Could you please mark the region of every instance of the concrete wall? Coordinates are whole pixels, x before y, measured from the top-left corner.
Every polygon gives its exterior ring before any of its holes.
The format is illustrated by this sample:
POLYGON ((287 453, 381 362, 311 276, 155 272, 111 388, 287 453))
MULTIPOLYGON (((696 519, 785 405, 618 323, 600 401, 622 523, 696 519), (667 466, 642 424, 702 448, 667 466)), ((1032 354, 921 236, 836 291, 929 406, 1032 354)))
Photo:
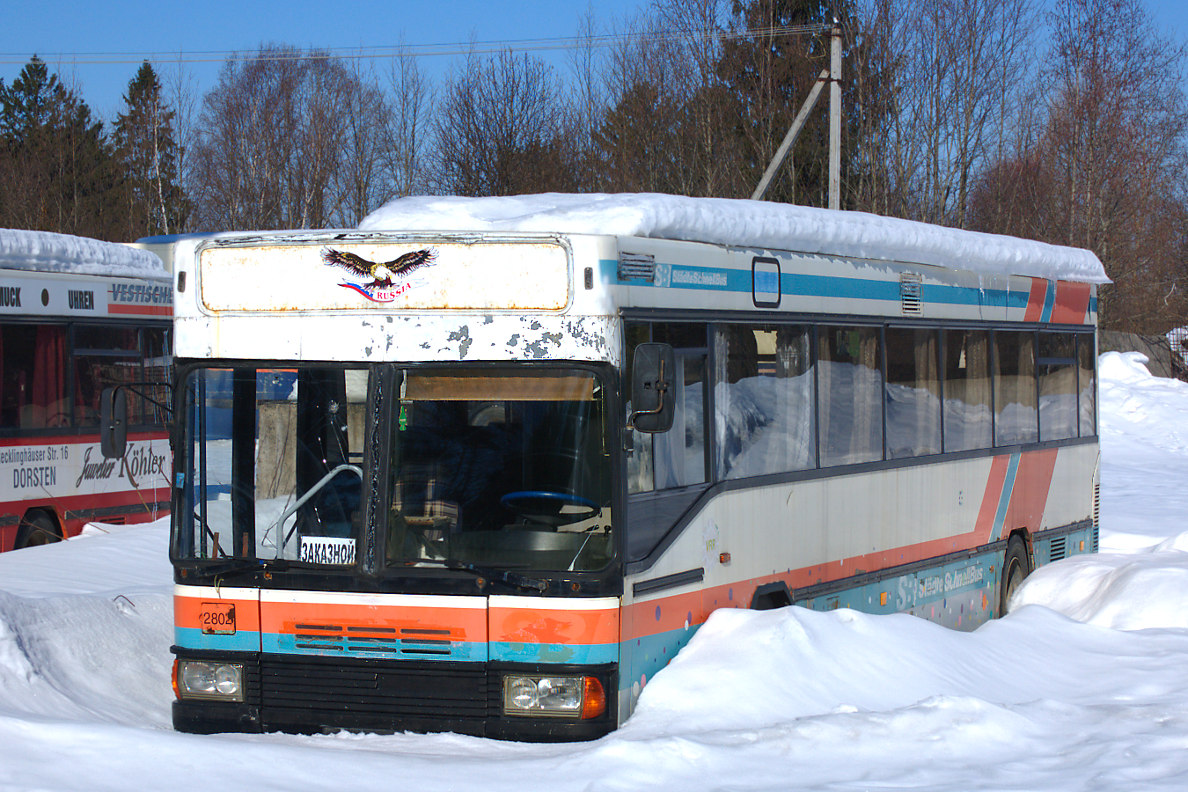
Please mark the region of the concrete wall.
POLYGON ((1188 369, 1179 355, 1173 355, 1170 344, 1166 336, 1148 336, 1116 331, 1101 331, 1099 335, 1099 351, 1103 353, 1110 351, 1128 352, 1133 351, 1141 352, 1149 358, 1148 368, 1154 376, 1188 380, 1188 369))

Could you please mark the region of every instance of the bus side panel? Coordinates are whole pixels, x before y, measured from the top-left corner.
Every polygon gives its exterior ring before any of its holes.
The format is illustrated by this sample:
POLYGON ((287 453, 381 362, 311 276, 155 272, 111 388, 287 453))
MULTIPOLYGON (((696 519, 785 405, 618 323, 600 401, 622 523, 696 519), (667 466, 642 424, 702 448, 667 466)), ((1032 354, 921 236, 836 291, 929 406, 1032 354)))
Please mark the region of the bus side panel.
MULTIPOLYGON (((722 607, 751 607, 757 591, 781 588, 792 603, 820 610, 848 607, 872 613, 908 612, 959 629, 973 629, 998 613, 998 588, 1005 543, 1014 532, 1030 541, 1034 535, 1067 535, 1066 552, 1092 551, 1093 488, 1098 446, 1087 444, 874 470, 726 492, 710 501, 647 571, 627 577, 626 591, 651 591, 625 605, 621 715, 625 718, 645 683, 676 654, 713 610, 722 607), (686 586, 658 590, 665 580, 679 581, 684 576, 698 580, 686 586)), ((1044 539, 1039 548, 1050 555, 1051 540, 1044 539)))
POLYGON ((13 438, 0 443, 0 551, 13 548, 21 518, 32 509, 51 513, 67 538, 78 534, 88 522, 136 523, 155 519, 169 513, 169 479, 171 454, 165 433, 144 432, 130 435, 126 454, 122 459, 111 460, 102 458, 97 437, 76 435, 23 439, 13 438))

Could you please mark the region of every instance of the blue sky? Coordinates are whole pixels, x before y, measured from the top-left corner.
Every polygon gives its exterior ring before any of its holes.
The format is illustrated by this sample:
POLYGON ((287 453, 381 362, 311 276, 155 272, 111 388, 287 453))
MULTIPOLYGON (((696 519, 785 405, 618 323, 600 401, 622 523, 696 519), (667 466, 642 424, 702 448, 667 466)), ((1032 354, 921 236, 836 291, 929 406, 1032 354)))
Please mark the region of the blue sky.
MULTIPOLYGON (((580 19, 596 4, 595 17, 602 26, 635 10, 642 0, 599 0, 595 2, 558 0, 437 0, 369 2, 350 0, 199 0, 185 3, 174 0, 4 0, 0 21, 0 76, 9 84, 35 52, 69 83, 72 76, 85 101, 103 118, 112 118, 121 109, 123 92, 144 58, 165 60, 183 50, 188 60, 209 59, 188 64, 204 93, 216 83, 219 65, 229 51, 251 51, 266 41, 301 47, 352 48, 458 44, 443 50, 456 51, 472 40, 482 42, 571 37, 577 34, 580 19)), ((442 55, 425 58, 425 68, 434 72, 447 69, 452 57, 442 55)), ((160 63, 158 72, 174 68, 160 63)))
MULTIPOLYGON (((470 41, 504 42, 574 36, 588 8, 602 28, 643 6, 647 0, 388 0, 384 2, 357 2, 350 0, 200 0, 191 3, 174 0, 106 0, 100 3, 75 0, 5 0, 0 28, 0 77, 11 83, 34 52, 41 56, 69 83, 73 83, 94 112, 108 121, 122 108, 122 95, 142 59, 166 59, 184 51, 200 95, 215 85, 219 65, 229 51, 251 51, 264 42, 337 49, 390 47, 400 45, 461 45, 442 49, 456 51, 470 41)), ((1158 29, 1178 41, 1188 40, 1188 0, 1145 0, 1158 29)), ((453 57, 438 54, 422 61, 430 74, 447 70, 453 57)), ((173 67, 158 63, 161 73, 173 67)), ((564 64, 563 55, 554 55, 558 64, 564 64)))

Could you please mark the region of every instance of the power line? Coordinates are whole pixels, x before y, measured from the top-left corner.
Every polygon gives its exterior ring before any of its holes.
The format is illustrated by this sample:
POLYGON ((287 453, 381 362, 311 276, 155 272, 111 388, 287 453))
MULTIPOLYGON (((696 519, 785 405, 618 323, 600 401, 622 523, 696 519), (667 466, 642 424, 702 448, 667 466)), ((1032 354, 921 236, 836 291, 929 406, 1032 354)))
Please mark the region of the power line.
POLYGON ((128 65, 142 62, 192 64, 221 62, 231 59, 247 61, 267 61, 313 59, 375 59, 455 56, 471 54, 491 54, 507 50, 518 52, 537 52, 609 47, 621 44, 645 45, 685 41, 696 42, 820 34, 831 29, 828 23, 787 26, 774 26, 731 31, 709 28, 686 31, 666 31, 643 34, 634 33, 552 38, 497 40, 465 43, 461 42, 430 44, 341 48, 321 48, 247 52, 232 50, 206 50, 185 52, 141 51, 31 53, 0 53, 0 65, 23 65, 35 54, 44 62, 74 65, 128 65))

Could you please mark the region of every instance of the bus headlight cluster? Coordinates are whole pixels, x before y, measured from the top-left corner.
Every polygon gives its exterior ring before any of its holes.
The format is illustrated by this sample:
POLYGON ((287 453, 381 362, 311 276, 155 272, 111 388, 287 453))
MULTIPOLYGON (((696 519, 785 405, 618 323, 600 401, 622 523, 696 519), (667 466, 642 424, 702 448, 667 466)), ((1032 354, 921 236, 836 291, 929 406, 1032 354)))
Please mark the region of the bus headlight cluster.
POLYGON ((243 666, 239 664, 208 661, 178 660, 175 672, 175 687, 178 697, 184 699, 202 699, 240 702, 244 700, 243 691, 243 666))
POLYGON ((503 712, 508 715, 526 715, 564 717, 586 719, 600 716, 606 709, 605 693, 601 683, 596 677, 576 676, 509 675, 504 678, 503 712))

